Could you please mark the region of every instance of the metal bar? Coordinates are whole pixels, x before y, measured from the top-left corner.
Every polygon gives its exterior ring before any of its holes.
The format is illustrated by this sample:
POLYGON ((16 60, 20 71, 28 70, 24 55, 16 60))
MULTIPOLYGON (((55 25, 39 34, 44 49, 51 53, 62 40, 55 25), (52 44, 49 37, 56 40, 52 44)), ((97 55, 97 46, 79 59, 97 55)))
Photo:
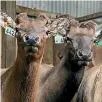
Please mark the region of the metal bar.
MULTIPOLYGON (((44 13, 50 18, 56 18, 56 15, 62 15, 58 13, 46 12, 48 11, 39 10, 34 8, 34 9, 29 8, 20 6, 17 5, 16 8, 16 13, 26 12, 28 15, 29 16, 33 16, 31 17, 36 16, 37 17, 40 13, 44 13)), ((82 22, 95 19, 97 18, 101 18, 102 16, 102 12, 97 12, 99 13, 96 13, 84 16, 82 17, 80 17, 74 18, 80 22, 82 22)))
POLYGON ((86 21, 98 18, 101 18, 102 16, 102 12, 97 12, 99 13, 96 13, 88 15, 81 17, 76 18, 76 20, 78 20, 80 22, 86 21))
POLYGON ((56 18, 56 15, 59 15, 59 13, 54 13, 41 10, 34 8, 34 9, 20 6, 17 5, 16 8, 16 13, 19 13, 17 14, 24 12, 25 12, 29 15, 27 16, 33 16, 37 17, 40 13, 44 13, 50 18, 56 18))

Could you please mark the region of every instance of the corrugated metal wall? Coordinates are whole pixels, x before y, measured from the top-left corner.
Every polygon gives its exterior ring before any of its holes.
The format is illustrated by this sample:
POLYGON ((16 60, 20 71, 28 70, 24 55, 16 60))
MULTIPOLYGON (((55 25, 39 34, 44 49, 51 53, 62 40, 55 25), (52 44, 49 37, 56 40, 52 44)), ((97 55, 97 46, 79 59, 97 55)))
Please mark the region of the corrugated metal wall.
POLYGON ((83 15, 85 15, 94 13, 102 11, 102 1, 16 1, 16 4, 22 6, 31 8, 35 8, 51 12, 54 12, 64 14, 68 13, 69 14, 75 17, 85 16, 83 15))

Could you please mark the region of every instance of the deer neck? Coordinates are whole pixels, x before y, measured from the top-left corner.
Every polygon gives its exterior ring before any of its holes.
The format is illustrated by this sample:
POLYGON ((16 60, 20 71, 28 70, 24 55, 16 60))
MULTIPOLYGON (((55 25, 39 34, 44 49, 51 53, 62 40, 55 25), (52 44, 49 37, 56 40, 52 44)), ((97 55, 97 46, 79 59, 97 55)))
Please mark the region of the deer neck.
POLYGON ((14 88, 20 91, 18 94, 20 94, 18 98, 20 101, 18 102, 34 102, 34 100, 36 97, 37 92, 37 88, 39 80, 40 67, 42 59, 41 57, 39 60, 32 60, 32 58, 30 59, 31 58, 26 58, 25 54, 18 48, 18 52, 17 59, 12 69, 12 75, 15 85, 17 84, 19 86, 15 86, 14 88))

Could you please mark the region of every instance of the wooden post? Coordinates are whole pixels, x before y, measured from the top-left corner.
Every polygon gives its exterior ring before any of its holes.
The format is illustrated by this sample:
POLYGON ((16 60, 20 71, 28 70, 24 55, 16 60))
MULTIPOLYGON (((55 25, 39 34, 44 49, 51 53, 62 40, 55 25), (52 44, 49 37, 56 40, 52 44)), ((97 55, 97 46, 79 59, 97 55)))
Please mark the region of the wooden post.
MULTIPOLYGON (((1 50, 2 48, 1 55, 1 67, 4 68, 9 67, 14 63, 16 55, 16 39, 10 36, 5 34, 4 32, 4 28, 2 28, 2 36, 1 34, 2 38, 2 45, 1 50)), ((2 10, 7 13, 14 19, 15 19, 16 13, 16 1, 1 1, 1 10, 2 10)))

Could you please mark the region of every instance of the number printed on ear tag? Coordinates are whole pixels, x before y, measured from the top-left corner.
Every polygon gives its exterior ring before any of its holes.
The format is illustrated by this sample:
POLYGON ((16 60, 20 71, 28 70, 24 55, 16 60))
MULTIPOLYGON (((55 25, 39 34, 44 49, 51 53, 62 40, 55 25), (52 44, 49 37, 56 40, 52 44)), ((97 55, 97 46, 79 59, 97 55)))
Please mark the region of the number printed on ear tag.
POLYGON ((102 46, 102 40, 100 40, 96 42, 96 45, 97 47, 102 46))
POLYGON ((55 42, 56 44, 60 44, 64 43, 64 40, 62 36, 58 34, 55 36, 55 42))
POLYGON ((13 37, 15 37, 16 32, 13 28, 9 27, 6 27, 5 30, 5 34, 9 35, 13 37))

